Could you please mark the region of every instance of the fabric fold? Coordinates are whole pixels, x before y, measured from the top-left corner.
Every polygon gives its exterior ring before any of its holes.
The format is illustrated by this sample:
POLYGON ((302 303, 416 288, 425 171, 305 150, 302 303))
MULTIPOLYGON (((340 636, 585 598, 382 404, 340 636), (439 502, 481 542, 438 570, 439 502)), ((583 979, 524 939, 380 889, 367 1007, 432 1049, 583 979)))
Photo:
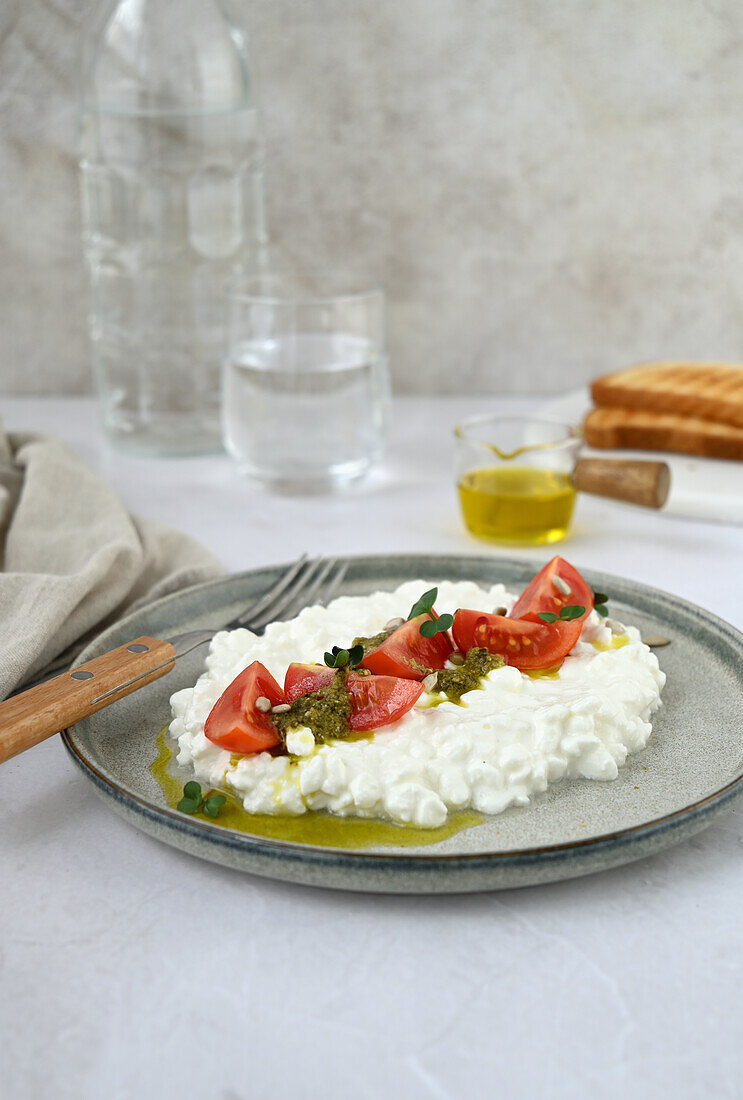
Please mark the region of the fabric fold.
POLYGON ((0 431, 0 698, 46 671, 70 663, 88 640, 122 615, 147 602, 221 573, 217 559, 194 539, 155 522, 130 515, 114 492, 57 439, 28 433, 6 433, 0 431))

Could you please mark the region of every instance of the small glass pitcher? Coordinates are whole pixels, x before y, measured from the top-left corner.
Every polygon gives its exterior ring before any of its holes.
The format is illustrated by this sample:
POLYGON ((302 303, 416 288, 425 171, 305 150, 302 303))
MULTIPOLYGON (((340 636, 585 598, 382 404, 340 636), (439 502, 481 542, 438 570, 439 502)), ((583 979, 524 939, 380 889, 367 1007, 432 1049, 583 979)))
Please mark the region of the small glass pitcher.
POLYGON ((486 415, 465 420, 454 428, 456 444, 455 477, 464 524, 478 538, 499 542, 537 545, 559 541, 567 534, 572 518, 576 495, 571 476, 582 441, 575 426, 527 417, 486 415))

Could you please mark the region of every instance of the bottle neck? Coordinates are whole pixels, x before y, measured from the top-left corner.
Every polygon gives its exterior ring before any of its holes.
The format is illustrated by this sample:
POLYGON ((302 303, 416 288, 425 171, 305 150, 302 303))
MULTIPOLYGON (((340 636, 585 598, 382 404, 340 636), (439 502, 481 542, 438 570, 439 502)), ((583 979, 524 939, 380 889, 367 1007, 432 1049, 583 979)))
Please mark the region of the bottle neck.
POLYGON ((176 6, 169 0, 121 0, 86 44, 82 99, 83 107, 112 113, 161 116, 169 114, 209 114, 254 108, 244 29, 226 14, 220 0, 179 0, 176 6))

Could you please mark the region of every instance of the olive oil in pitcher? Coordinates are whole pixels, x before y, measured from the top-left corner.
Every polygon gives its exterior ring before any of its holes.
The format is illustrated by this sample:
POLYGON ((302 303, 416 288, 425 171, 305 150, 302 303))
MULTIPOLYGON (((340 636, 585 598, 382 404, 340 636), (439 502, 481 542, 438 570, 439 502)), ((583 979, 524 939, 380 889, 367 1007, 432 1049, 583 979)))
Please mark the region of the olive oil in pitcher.
POLYGON ((575 502, 575 491, 567 473, 536 467, 503 465, 469 470, 462 475, 457 487, 465 525, 477 537, 499 541, 540 544, 558 541, 565 536, 569 527, 575 502))

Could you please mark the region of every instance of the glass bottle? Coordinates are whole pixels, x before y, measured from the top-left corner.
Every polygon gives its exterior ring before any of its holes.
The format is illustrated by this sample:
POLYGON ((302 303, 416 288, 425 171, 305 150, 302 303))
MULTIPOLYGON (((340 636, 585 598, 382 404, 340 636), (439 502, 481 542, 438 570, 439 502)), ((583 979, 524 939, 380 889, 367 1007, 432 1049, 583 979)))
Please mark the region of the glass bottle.
POLYGON ((81 171, 83 240, 91 284, 90 331, 95 374, 105 432, 115 445, 150 454, 194 454, 220 448, 219 395, 221 364, 225 348, 226 286, 234 277, 260 269, 266 238, 263 196, 262 147, 256 104, 252 95, 244 30, 227 11, 223 0, 121 0, 106 6, 86 51, 81 119, 81 171))

